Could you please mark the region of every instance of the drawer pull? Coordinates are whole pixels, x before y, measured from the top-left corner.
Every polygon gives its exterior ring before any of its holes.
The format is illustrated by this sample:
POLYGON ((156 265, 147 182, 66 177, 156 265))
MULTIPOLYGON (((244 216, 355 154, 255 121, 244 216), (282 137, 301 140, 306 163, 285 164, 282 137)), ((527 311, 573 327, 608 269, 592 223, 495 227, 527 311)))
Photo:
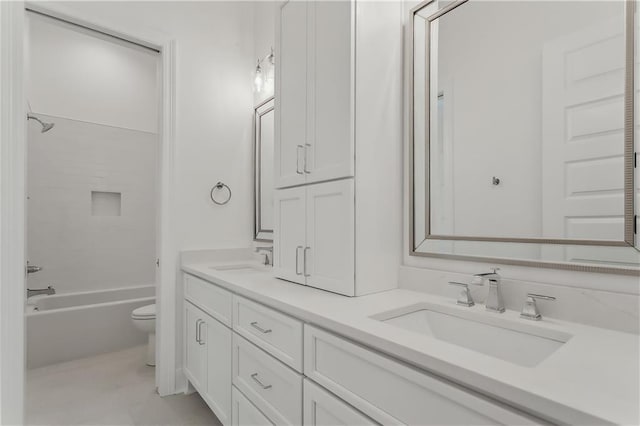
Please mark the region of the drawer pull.
POLYGON ((296 152, 296 173, 302 175, 305 173, 302 170, 301 172, 299 167, 300 159, 300 149, 305 149, 303 145, 297 145, 296 152))
POLYGON ((254 322, 256 321, 250 323, 250 325, 256 329, 264 334, 267 334, 272 332, 272 329, 264 329, 258 325, 258 322, 254 322))
POLYGON ((206 322, 202 320, 198 320, 200 321, 198 324, 198 342, 200 345, 204 345, 206 343, 203 339, 202 337, 202 333, 201 326, 206 322))
POLYGON ((295 265, 296 271, 296 275, 303 275, 303 273, 299 271, 299 250, 304 248, 302 247, 304 246, 297 246, 296 249, 296 256, 295 261, 296 267, 295 265))
POLYGON ((264 385, 258 378, 258 373, 253 373, 251 376, 252 379, 265 390, 272 388, 272 385, 264 385))
POLYGON ((195 339, 197 343, 200 343, 200 328, 199 326, 201 321, 202 321, 201 319, 197 319, 195 323, 195 339))
POLYGON ((312 275, 307 273, 307 252, 312 248, 308 247, 305 247, 303 251, 303 273, 304 277, 309 277, 312 275))

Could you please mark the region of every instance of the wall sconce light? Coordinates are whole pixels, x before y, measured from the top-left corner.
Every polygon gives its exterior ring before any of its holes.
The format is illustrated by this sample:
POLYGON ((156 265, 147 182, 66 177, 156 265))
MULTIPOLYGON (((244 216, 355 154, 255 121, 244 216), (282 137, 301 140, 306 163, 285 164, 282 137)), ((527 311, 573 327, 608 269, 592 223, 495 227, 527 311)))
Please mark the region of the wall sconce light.
POLYGON ((255 73, 254 83, 256 92, 261 93, 265 88, 272 91, 274 77, 273 73, 275 65, 275 57, 273 48, 272 46, 270 53, 261 59, 258 59, 257 62, 255 73), (263 64, 265 68, 263 71, 263 64))

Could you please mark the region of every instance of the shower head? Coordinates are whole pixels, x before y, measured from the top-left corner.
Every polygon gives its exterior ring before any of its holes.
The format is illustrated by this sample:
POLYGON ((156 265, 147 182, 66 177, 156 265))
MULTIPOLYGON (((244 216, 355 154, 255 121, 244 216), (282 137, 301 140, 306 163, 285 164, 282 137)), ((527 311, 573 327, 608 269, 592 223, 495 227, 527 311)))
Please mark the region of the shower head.
POLYGON ((48 123, 43 121, 37 117, 31 114, 27 114, 27 118, 28 120, 32 119, 40 123, 42 127, 41 133, 44 133, 52 129, 55 125, 55 123, 48 123))

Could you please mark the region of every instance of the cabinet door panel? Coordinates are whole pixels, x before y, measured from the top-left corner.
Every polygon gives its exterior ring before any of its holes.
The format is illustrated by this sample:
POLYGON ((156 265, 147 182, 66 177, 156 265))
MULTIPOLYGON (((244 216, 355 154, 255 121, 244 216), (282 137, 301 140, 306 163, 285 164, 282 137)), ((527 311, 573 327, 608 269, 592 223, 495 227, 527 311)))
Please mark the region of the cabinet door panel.
POLYGON ((342 294, 351 296, 355 295, 354 258, 354 241, 355 237, 354 220, 354 182, 352 178, 307 186, 307 242, 304 255, 304 271, 307 276, 307 285, 342 294))
POLYGON ((274 250, 273 257, 274 273, 276 277, 303 284, 305 283, 305 278, 302 272, 302 263, 303 249, 305 245, 305 195, 306 191, 304 187, 299 187, 275 191, 274 198, 275 212, 274 235, 274 250))
POLYGON ((371 425, 376 425, 378 424, 329 392, 325 390, 308 379, 304 379, 303 402, 303 426, 348 426, 371 425))
POLYGON ((304 183, 306 178, 302 169, 302 159, 304 148, 306 142, 307 86, 306 63, 307 59, 307 4, 303 1, 290 1, 283 5, 281 9, 277 33, 279 40, 276 44, 278 48, 276 55, 276 88, 278 92, 276 98, 276 130, 274 163, 275 177, 275 187, 280 188, 304 183))
POLYGON ((209 317, 205 317, 206 325, 206 338, 205 342, 207 365, 207 390, 205 399, 223 425, 230 425, 231 421, 231 406, 232 354, 232 331, 221 323, 214 319, 209 317))
POLYGON ((308 37, 308 85, 307 142, 306 162, 307 183, 354 176, 354 39, 353 10, 356 2, 346 1, 333 2, 309 2, 308 37))
POLYGON ((195 307, 186 301, 185 306, 185 363, 184 367, 187 377, 193 386, 201 393, 205 393, 207 384, 207 368, 206 351, 204 345, 199 342, 199 336, 205 327, 202 323, 201 325, 203 314, 195 307))

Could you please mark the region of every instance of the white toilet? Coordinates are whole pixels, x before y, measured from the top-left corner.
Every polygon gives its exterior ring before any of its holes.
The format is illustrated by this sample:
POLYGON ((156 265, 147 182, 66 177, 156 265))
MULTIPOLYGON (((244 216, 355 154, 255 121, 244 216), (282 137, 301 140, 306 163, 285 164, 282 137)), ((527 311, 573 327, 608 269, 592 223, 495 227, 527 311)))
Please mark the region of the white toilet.
POLYGON ((147 359, 146 364, 150 366, 155 366, 155 343, 156 307, 155 303, 150 305, 143 306, 133 310, 131 317, 136 328, 148 334, 148 338, 147 359))

